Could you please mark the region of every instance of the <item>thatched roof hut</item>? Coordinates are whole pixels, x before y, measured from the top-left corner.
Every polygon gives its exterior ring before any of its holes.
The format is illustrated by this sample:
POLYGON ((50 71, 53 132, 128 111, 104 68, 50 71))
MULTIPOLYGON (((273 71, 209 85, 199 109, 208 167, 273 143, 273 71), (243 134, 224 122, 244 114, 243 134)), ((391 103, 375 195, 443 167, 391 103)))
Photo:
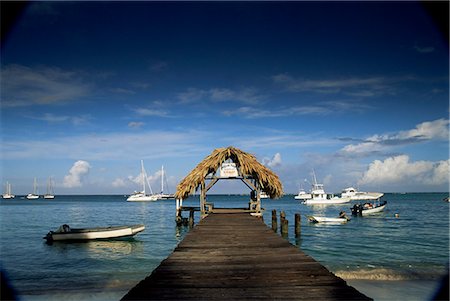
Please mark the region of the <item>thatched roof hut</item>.
POLYGON ((193 169, 177 186, 177 190, 174 196, 178 199, 186 199, 189 195, 194 194, 198 187, 205 184, 205 179, 210 175, 214 175, 221 166, 223 162, 230 160, 235 163, 238 171, 241 178, 254 180, 256 185, 271 198, 277 198, 282 196, 283 192, 282 185, 277 175, 268 168, 258 162, 254 156, 239 149, 230 146, 226 148, 220 148, 216 149, 193 169))

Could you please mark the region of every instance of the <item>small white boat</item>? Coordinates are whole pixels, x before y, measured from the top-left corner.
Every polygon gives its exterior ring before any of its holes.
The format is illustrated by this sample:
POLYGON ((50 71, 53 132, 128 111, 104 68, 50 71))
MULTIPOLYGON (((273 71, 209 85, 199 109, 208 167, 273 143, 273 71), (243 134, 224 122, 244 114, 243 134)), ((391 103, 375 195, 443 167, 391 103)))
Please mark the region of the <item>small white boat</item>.
POLYGON ((345 223, 349 221, 351 219, 346 216, 345 212, 341 212, 339 216, 339 217, 334 218, 330 217, 316 216, 311 216, 313 215, 307 216, 307 217, 310 222, 317 223, 345 223))
POLYGON ((70 228, 68 225, 64 224, 55 231, 51 231, 44 237, 48 242, 57 241, 75 241, 90 240, 103 239, 124 238, 133 236, 136 234, 145 230, 145 226, 142 224, 127 226, 96 227, 94 228, 70 228))
POLYGON ((12 194, 11 185, 9 182, 6 182, 5 188, 5 192, 2 196, 3 199, 11 199, 15 198, 15 195, 12 194))
POLYGON ((260 194, 260 199, 268 199, 269 197, 265 192, 261 191, 260 194))
POLYGON ((152 190, 149 182, 148 181, 148 177, 144 167, 143 160, 141 160, 141 175, 140 173, 143 189, 142 191, 136 191, 131 195, 127 198, 127 201, 154 201, 158 200, 158 197, 152 193, 152 190), (152 194, 147 194, 146 191, 146 182, 150 189, 151 193, 152 194))
POLYGON ((38 192, 38 187, 36 178, 34 178, 33 191, 33 193, 30 193, 25 197, 30 200, 39 199, 40 196, 38 195, 37 190, 38 192))
POLYGON ((304 200, 311 199, 312 197, 311 193, 306 193, 306 191, 302 188, 301 188, 298 193, 294 198, 295 199, 300 200, 304 200))
POLYGON ((380 198, 384 195, 383 193, 375 192, 362 192, 352 187, 347 187, 349 188, 346 188, 342 191, 341 196, 343 198, 350 198, 350 200, 357 200, 355 201, 362 200, 375 200, 380 198))
POLYGON ((378 202, 374 202, 372 203, 368 202, 363 204, 355 204, 352 208, 351 206, 352 215, 357 216, 365 216, 373 214, 382 212, 385 208, 387 204, 387 200, 380 203, 379 199, 378 202))

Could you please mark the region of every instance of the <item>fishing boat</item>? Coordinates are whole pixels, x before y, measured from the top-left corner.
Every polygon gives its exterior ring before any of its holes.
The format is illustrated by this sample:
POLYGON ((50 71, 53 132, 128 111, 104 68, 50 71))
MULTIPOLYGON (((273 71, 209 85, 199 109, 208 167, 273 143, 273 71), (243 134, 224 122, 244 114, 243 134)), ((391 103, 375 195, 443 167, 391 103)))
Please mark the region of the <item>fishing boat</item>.
POLYGON ((383 197, 383 193, 375 192, 365 192, 359 191, 356 189, 352 187, 347 187, 349 188, 346 188, 342 191, 341 196, 342 197, 350 198, 350 200, 357 200, 355 201, 362 200, 374 200, 379 199, 382 195, 383 197))
POLYGON ((47 190, 45 196, 44 194, 44 199, 53 199, 55 198, 53 188, 53 182, 51 177, 50 176, 47 182, 47 190))
POLYGON ((8 182, 6 182, 5 187, 5 192, 6 193, 2 194, 2 198, 5 199, 11 199, 15 198, 15 195, 12 194, 11 184, 8 182))
POLYGON ((313 223, 345 223, 349 221, 350 220, 345 213, 346 212, 340 212, 340 213, 339 217, 334 218, 330 217, 317 216, 313 216, 311 215, 307 216, 308 220, 313 223))
POLYGON ((36 178, 34 178, 33 189, 33 193, 30 193, 25 197, 30 200, 39 199, 40 196, 37 194, 38 188, 37 182, 36 178))
POLYGON ((141 224, 126 226, 94 227, 96 228, 72 228, 68 225, 64 224, 55 231, 51 231, 44 237, 48 242, 59 241, 81 241, 86 240, 109 239, 124 238, 133 236, 136 234, 145 230, 145 226, 141 224))
POLYGON ((304 201, 303 204, 310 205, 319 205, 340 204, 350 202, 350 198, 328 197, 328 195, 324 189, 324 185, 322 184, 317 183, 317 180, 313 169, 313 182, 311 192, 311 198, 304 201))
POLYGON ((385 208, 387 204, 387 201, 380 202, 379 198, 376 202, 367 202, 363 204, 355 204, 352 208, 351 206, 352 215, 357 216, 365 216, 382 212, 385 208))
POLYGON ((156 196, 157 200, 161 200, 174 199, 174 194, 166 193, 164 193, 164 183, 165 179, 164 174, 165 176, 164 170, 164 166, 162 166, 161 171, 161 191, 160 193, 155 195, 155 198, 156 196))
POLYGON ((127 201, 155 201, 158 199, 156 195, 153 194, 148 178, 147 174, 145 170, 143 160, 141 160, 141 174, 140 174, 143 190, 141 191, 136 191, 131 195, 127 198, 127 201), (146 182, 150 190, 151 194, 147 194, 146 189, 146 182))

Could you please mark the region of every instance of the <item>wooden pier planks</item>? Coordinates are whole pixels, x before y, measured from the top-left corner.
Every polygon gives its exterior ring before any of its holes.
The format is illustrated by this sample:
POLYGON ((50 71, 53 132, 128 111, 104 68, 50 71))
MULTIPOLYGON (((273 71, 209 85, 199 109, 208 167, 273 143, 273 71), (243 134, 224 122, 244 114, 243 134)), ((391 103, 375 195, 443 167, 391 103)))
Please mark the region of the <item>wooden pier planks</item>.
POLYGON ((247 214, 235 213, 233 214, 211 214, 190 231, 170 256, 166 259, 145 279, 128 292, 121 300, 227 300, 264 299, 268 300, 283 299, 308 300, 372 300, 367 297, 330 272, 326 268, 281 237, 277 235, 260 220, 247 214))

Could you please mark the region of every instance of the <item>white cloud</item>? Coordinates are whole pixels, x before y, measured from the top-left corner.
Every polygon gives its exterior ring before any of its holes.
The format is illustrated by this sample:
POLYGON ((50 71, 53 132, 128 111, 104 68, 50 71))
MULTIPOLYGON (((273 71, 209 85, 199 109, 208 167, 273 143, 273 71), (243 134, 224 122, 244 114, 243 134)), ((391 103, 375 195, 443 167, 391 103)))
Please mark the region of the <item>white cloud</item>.
POLYGON ((211 147, 205 145, 204 141, 208 141, 214 137, 213 133, 191 130, 183 130, 173 131, 136 131, 124 133, 110 133, 63 136, 46 139, 24 140, 18 139, 5 141, 0 144, 0 149, 3 159, 17 159, 34 158, 42 160, 48 158, 84 158, 87 160, 114 160, 133 157, 146 159, 155 158, 177 158, 190 156, 194 153, 209 151, 211 147), (28 146, 33 144, 33 149, 28 146), (155 147, 155 143, 158 143, 158 147, 155 147))
POLYGON ((375 185, 382 185, 401 184, 412 183, 432 185, 441 185, 449 182, 449 160, 436 162, 428 161, 422 161, 410 162, 409 156, 405 155, 397 156, 388 158, 383 161, 377 160, 373 161, 369 166, 367 171, 363 175, 359 182, 360 185, 370 184, 375 185))
POLYGON ((74 164, 69 171, 69 174, 64 177, 64 179, 63 186, 67 188, 81 187, 82 185, 82 180, 84 176, 88 174, 91 167, 89 163, 87 161, 79 160, 78 161, 74 163, 74 164))
POLYGON ((207 90, 194 88, 189 88, 184 92, 179 93, 177 96, 181 104, 187 104, 199 102, 203 101, 220 102, 230 101, 234 102, 250 104, 256 104, 267 96, 260 94, 256 88, 248 87, 247 88, 235 89, 236 90, 225 88, 212 88, 207 90))
POLYGON ((60 123, 69 122, 73 124, 74 125, 80 125, 88 123, 92 116, 88 115, 74 116, 61 115, 57 115, 50 113, 45 113, 44 115, 40 116, 26 116, 29 118, 37 120, 45 121, 49 123, 60 123))
POLYGON ((34 68, 18 65, 9 65, 2 68, 2 79, 1 83, 2 93, 2 107, 9 107, 39 105, 45 105, 70 101, 84 96, 88 94, 90 90, 90 86, 80 81, 78 72, 69 71, 54 67, 42 67, 34 68))
POLYGON ((226 116, 234 116, 238 115, 244 118, 252 119, 261 118, 270 118, 291 116, 320 115, 324 116, 339 113, 346 113, 351 112, 358 113, 366 111, 370 108, 368 105, 352 101, 326 101, 324 102, 308 105, 289 106, 277 107, 279 108, 273 107, 269 109, 263 109, 253 106, 245 106, 235 109, 222 111, 222 114, 226 116))
POLYGON ((134 112, 141 116, 151 116, 164 117, 168 117, 169 115, 167 111, 165 110, 150 108, 137 108, 133 110, 135 111, 134 112))
POLYGON ((146 124, 143 122, 129 122, 128 125, 128 127, 133 128, 140 128, 146 124))
POLYGON ((414 48, 417 52, 422 53, 429 53, 434 52, 435 48, 431 46, 420 47, 416 45, 415 44, 414 48))
POLYGON ((287 91, 294 92, 300 92, 309 91, 321 93, 336 93, 343 92, 350 95, 357 95, 361 97, 370 97, 375 95, 384 94, 392 90, 388 88, 388 79, 381 77, 371 77, 361 78, 355 77, 336 79, 327 79, 313 80, 301 78, 295 78, 287 74, 279 74, 272 77, 274 82, 283 86, 287 91))
POLYGON ((449 138, 449 119, 439 119, 432 121, 424 122, 416 126, 416 128, 408 131, 402 131, 397 134, 399 135, 394 135, 392 139, 401 139, 405 140, 407 139, 416 138, 426 140, 430 140, 434 139, 445 140, 449 138))
POLYGON ((279 166, 282 164, 282 160, 281 155, 280 153, 276 153, 271 159, 269 158, 263 158, 262 163, 262 164, 267 166, 271 168, 274 168, 279 166))
POLYGON ((120 178, 115 179, 112 183, 112 186, 116 188, 125 187, 126 187, 126 182, 122 179, 120 178))
POLYGON ((449 140, 449 120, 443 119, 439 119, 437 120, 424 122, 419 124, 413 129, 390 134, 374 135, 357 144, 349 144, 342 148, 339 153, 342 155, 349 155, 353 156, 357 155, 361 156, 368 155, 385 150, 392 147, 400 145, 419 143, 434 140, 449 140))

